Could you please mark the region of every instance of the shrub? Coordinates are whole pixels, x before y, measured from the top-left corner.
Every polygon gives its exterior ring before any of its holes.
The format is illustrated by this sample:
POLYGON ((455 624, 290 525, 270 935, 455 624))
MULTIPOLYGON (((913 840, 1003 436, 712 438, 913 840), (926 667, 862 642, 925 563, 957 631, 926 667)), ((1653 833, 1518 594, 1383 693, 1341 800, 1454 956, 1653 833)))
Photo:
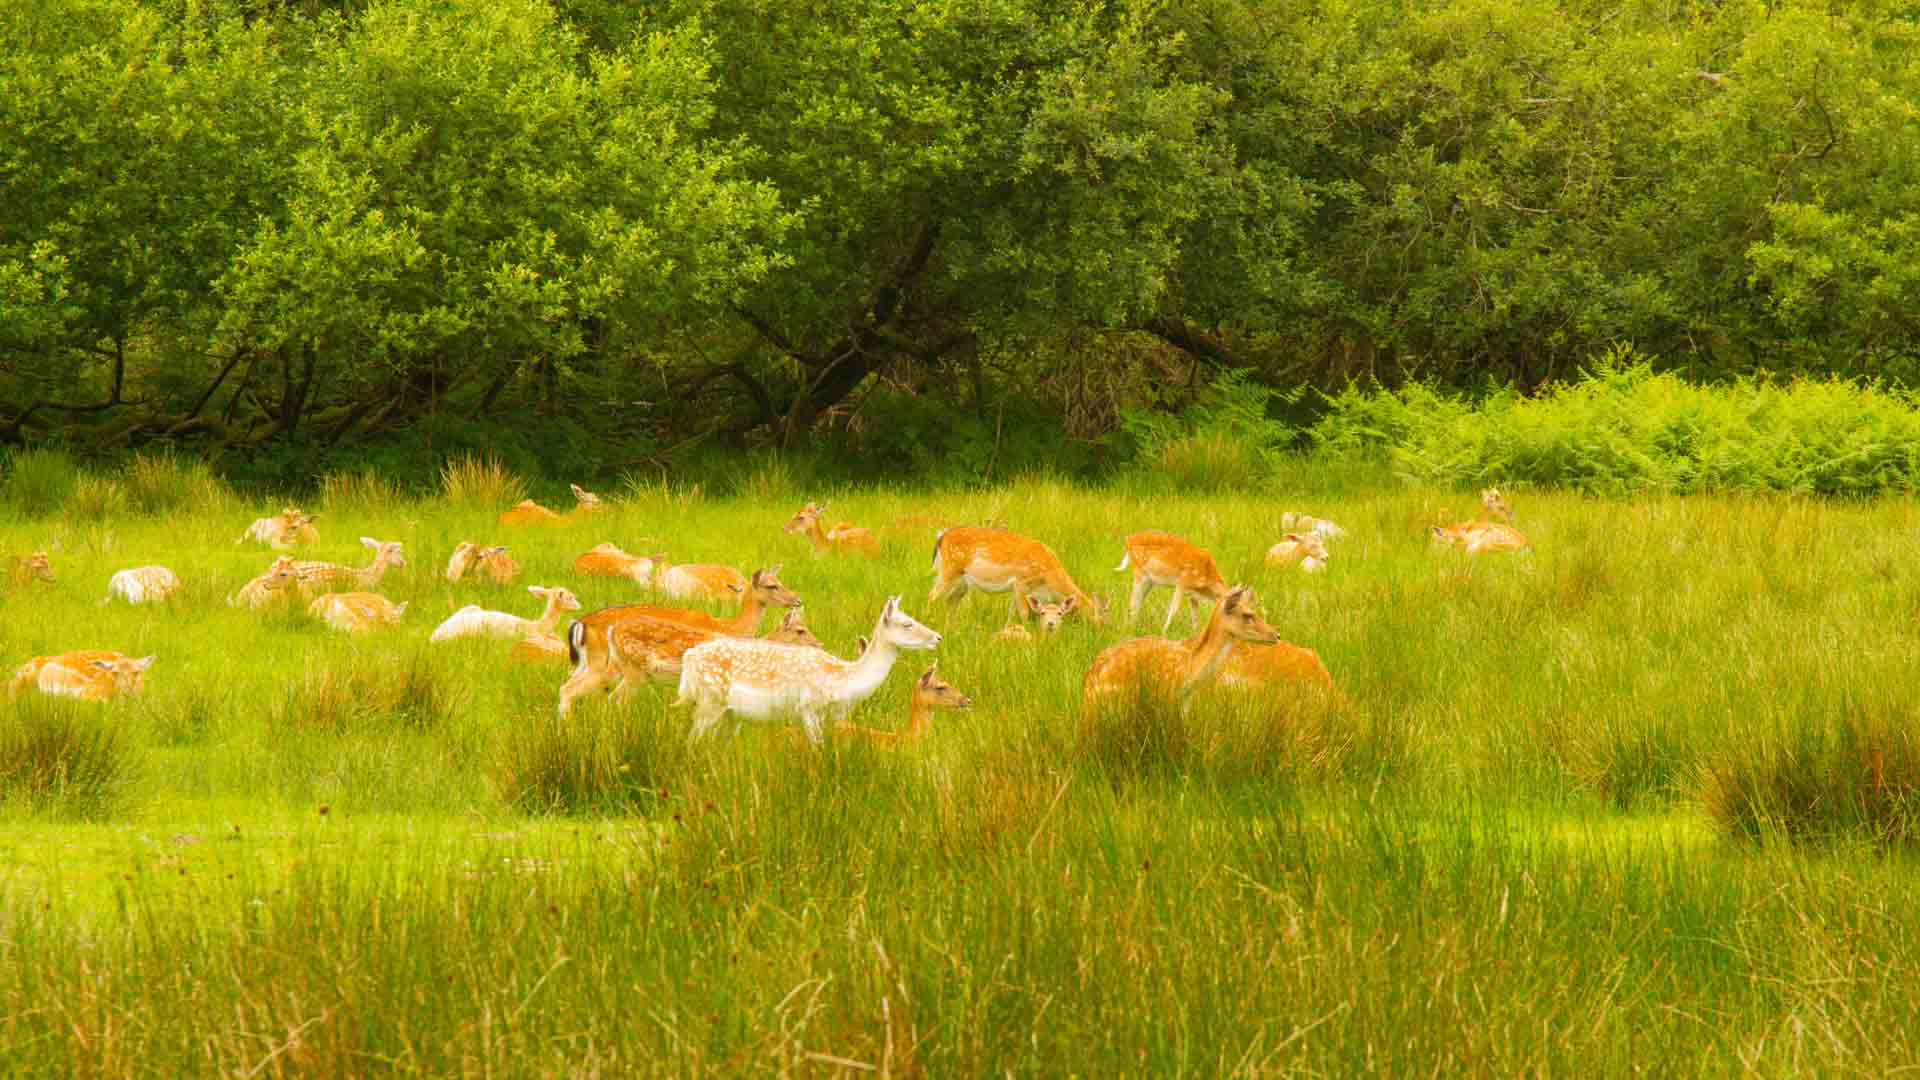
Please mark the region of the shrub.
POLYGON ((1854 838, 1884 847, 1908 847, 1920 839, 1920 718, 1907 703, 1887 707, 1853 708, 1839 718, 1817 710, 1797 717, 1782 737, 1747 740, 1706 760, 1700 768, 1699 798, 1709 816, 1727 834, 1747 841, 1779 836, 1797 842, 1820 842, 1854 838))
POLYGON ((203 461, 182 459, 172 454, 137 455, 119 474, 130 508, 137 513, 159 515, 189 508, 199 511, 208 511, 232 502, 232 494, 222 479, 203 461))
POLYGON ((1286 404, 1294 399, 1255 383, 1243 372, 1225 372, 1218 377, 1194 407, 1179 414, 1127 411, 1121 418, 1123 432, 1135 446, 1135 472, 1156 484, 1194 493, 1258 488, 1270 477, 1295 435, 1291 428, 1268 414, 1275 403, 1286 404))
POLYGON ((636 707, 601 707, 600 703, 586 703, 563 718, 545 707, 531 712, 509 726, 494 754, 491 777, 496 798, 522 812, 574 814, 625 813, 653 808, 661 797, 660 792, 680 789, 685 776, 688 752, 685 727, 652 701, 636 707))
POLYGON ((400 487, 369 465, 356 470, 331 472, 321 478, 321 504, 329 511, 357 510, 378 512, 392 509, 403 500, 404 495, 400 487))
POLYGON ((0 726, 0 805, 11 811, 65 820, 100 821, 124 817, 131 809, 138 770, 134 750, 114 712, 123 706, 81 702, 30 693, 11 707, 5 724, 0 726))
POLYGON ((272 714, 274 724, 307 730, 341 734, 376 728, 402 727, 425 731, 439 727, 457 708, 458 691, 453 681, 436 667, 423 649, 405 657, 382 653, 319 664, 309 664, 300 682, 289 689, 272 714))
POLYGON ((442 495, 450 502, 461 505, 483 507, 507 507, 526 498, 527 490, 525 482, 507 469, 497 456, 464 454, 446 461, 441 470, 442 495))
POLYGON ((67 497, 63 513, 70 518, 82 521, 99 521, 123 515, 129 510, 131 503, 126 489, 117 480, 88 473, 80 476, 67 497))
POLYGON ((80 471, 71 456, 62 450, 42 448, 24 448, 10 451, 6 464, 6 477, 3 492, 4 502, 18 515, 31 518, 43 517, 61 511, 80 478, 80 471))

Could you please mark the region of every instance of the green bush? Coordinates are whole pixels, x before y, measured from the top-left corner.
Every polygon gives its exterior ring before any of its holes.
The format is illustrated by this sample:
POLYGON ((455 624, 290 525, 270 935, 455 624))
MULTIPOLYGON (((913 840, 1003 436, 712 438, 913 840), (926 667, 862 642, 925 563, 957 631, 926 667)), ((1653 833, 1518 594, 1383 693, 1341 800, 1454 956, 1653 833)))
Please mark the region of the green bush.
POLYGON ((1134 476, 1153 485, 1186 492, 1212 492, 1255 489, 1269 479, 1295 436, 1293 429, 1270 415, 1277 404, 1288 404, 1297 398, 1260 385, 1244 372, 1223 372, 1193 407, 1178 413, 1127 411, 1120 417, 1124 437, 1134 445, 1134 476))
POLYGON ((30 693, 12 706, 0 731, 0 807, 32 816, 64 820, 101 821, 122 818, 130 811, 139 770, 133 747, 116 712, 122 705, 80 702, 30 693))
POLYGON ((6 505, 16 514, 30 518, 46 517, 60 511, 80 479, 79 468, 71 456, 63 450, 43 448, 21 448, 9 453, 6 464, 6 477, 2 496, 6 505))

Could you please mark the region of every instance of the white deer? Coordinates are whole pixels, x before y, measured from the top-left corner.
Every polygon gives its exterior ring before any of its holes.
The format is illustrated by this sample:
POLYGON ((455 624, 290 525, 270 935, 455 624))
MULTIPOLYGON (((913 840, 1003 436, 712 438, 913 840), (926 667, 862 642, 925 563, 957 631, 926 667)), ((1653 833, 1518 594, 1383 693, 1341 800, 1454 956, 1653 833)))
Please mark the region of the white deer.
POLYGON ((767 721, 798 713, 811 744, 820 745, 829 722, 836 722, 883 684, 902 649, 933 649, 942 637, 899 609, 899 597, 891 597, 883 606, 869 644, 854 661, 841 660, 818 648, 727 637, 695 646, 684 653, 677 704, 691 704, 696 708, 688 741, 698 741, 730 710, 740 719, 767 721))
POLYGON ((475 604, 465 606, 444 620, 430 635, 430 642, 442 642, 462 637, 489 637, 510 640, 518 640, 552 634, 560 620, 562 611, 580 610, 581 605, 574 593, 563 587, 527 586, 528 592, 545 599, 545 608, 538 620, 528 619, 505 612, 486 610, 475 604))

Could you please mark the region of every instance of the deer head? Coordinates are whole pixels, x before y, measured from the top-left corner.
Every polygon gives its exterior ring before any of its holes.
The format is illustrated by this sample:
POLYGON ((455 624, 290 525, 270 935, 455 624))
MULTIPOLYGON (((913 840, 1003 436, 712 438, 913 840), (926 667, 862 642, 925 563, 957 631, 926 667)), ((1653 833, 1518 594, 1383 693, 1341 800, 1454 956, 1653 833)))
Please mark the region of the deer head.
POLYGON ((914 699, 938 707, 961 709, 971 708, 970 698, 937 676, 937 663, 929 667, 915 682, 914 699))
POLYGON ((128 659, 110 660, 92 660, 93 666, 112 675, 117 693, 130 695, 138 694, 141 689, 143 672, 157 657, 151 655, 135 660, 128 659))
POLYGON ((778 573, 783 563, 755 571, 751 580, 752 593, 763 603, 793 608, 801 607, 802 599, 778 580, 778 573))
POLYGON ((1223 627, 1232 638, 1258 644, 1272 644, 1280 641, 1280 636, 1262 617, 1254 606, 1254 595, 1251 589, 1244 586, 1236 586, 1221 603, 1220 614, 1223 627))

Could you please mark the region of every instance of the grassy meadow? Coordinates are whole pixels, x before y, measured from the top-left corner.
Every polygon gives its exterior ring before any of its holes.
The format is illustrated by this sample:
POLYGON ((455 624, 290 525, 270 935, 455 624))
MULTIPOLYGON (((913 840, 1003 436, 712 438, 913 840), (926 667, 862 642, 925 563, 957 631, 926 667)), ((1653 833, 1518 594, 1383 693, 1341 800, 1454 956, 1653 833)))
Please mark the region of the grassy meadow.
MULTIPOLYGON (((411 605, 402 626, 353 639, 295 614, 257 615, 222 602, 273 555, 235 537, 278 504, 205 488, 143 503, 138 480, 87 479, 50 514, 0 521, 0 553, 51 550, 58 583, 12 587, 0 603, 0 660, 89 647, 157 655, 142 699, 101 706, 28 697, 9 705, 0 751, 0 1062, 21 1075, 729 1073, 1039 1075, 1885 1073, 1920 1062, 1920 896, 1909 851, 1920 823, 1920 753, 1914 717, 1920 581, 1915 503, 1709 496, 1615 500, 1510 489, 1531 555, 1474 559, 1428 548, 1425 525, 1474 511, 1474 496, 1294 468, 1264 497, 1082 489, 1041 479, 983 491, 838 491, 828 514, 877 529, 882 559, 820 560, 780 525, 813 493, 774 469, 725 499, 666 487, 610 491, 613 512, 547 529, 499 529, 513 486, 471 476, 424 500, 351 476, 305 502, 322 513, 317 557, 364 566, 360 536, 403 541, 408 562, 379 591, 411 605), (671 686, 646 687, 626 710, 593 698, 564 723, 552 714, 562 668, 508 663, 505 642, 427 643, 433 625, 466 602, 537 615, 525 584, 567 584, 590 609, 636 596, 632 584, 573 575, 572 557, 599 541, 748 569, 777 562, 827 646, 848 655, 888 595, 947 636, 935 654, 909 654, 854 720, 896 727, 928 661, 975 702, 907 751, 797 747, 758 725, 690 749, 671 686), (1097 652, 1126 635, 1120 537, 1155 526, 1205 545, 1287 639, 1319 650, 1345 697, 1204 695, 1185 719, 1149 701, 1082 725, 1079 679, 1097 652), (1113 616, 1028 645, 995 641, 1007 598, 974 594, 953 611, 926 609, 933 528, 887 523, 920 514, 1004 524, 1045 540, 1113 616), (1262 566, 1283 509, 1309 509, 1347 528, 1324 575, 1287 575, 1262 566), (512 587, 444 581, 446 556, 463 539, 507 543, 526 571, 512 587), (185 594, 153 608, 101 603, 112 571, 157 561, 181 574, 185 594)), ((1169 593, 1157 591, 1135 633, 1158 628, 1169 593)))

